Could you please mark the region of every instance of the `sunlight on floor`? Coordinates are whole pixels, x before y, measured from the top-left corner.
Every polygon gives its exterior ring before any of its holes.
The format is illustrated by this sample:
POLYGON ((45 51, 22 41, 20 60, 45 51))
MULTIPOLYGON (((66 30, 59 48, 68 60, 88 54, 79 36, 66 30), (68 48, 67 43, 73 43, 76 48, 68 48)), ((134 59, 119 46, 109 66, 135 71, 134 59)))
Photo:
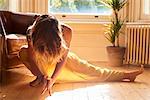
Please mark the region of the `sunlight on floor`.
MULTIPOLYGON (((102 96, 101 91, 103 91, 103 93, 109 93, 110 91, 110 86, 109 84, 105 84, 103 85, 88 86, 84 88, 75 89, 66 91, 56 92, 51 95, 53 96, 49 96, 44 99, 47 100, 88 100, 90 98, 91 98, 90 100, 92 100, 93 97, 94 100, 102 100, 104 99, 103 94, 102 96), (97 93, 98 92, 100 93, 97 93)), ((109 98, 107 99, 105 98, 105 100, 110 100, 109 99, 109 98)))

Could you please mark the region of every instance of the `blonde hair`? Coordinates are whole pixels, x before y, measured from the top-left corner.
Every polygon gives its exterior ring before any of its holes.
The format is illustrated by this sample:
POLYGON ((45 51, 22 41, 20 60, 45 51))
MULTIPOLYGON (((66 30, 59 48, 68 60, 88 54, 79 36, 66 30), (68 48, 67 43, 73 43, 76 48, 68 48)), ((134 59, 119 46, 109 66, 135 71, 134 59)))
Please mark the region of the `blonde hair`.
POLYGON ((41 15, 43 16, 39 16, 32 26, 32 38, 33 46, 35 53, 35 58, 38 63, 39 61, 45 63, 44 62, 44 61, 51 62, 54 60, 60 61, 59 60, 59 58, 60 60, 63 53, 66 50, 64 49, 68 49, 64 40, 62 36, 61 28, 59 24, 59 22, 55 17, 48 15, 41 15))

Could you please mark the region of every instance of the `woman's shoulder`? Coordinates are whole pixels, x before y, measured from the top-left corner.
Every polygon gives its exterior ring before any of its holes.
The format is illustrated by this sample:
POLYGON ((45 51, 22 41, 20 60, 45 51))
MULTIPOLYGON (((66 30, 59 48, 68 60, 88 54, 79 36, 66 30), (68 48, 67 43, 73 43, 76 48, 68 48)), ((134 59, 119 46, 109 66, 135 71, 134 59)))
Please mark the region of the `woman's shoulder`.
POLYGON ((68 25, 64 23, 60 22, 60 24, 62 28, 63 29, 67 29, 68 31, 72 31, 72 28, 68 25))
POLYGON ((63 37, 69 48, 70 44, 72 37, 72 29, 69 25, 62 23, 61 22, 62 34, 63 32, 63 37))
POLYGON ((62 33, 63 31, 64 35, 72 35, 72 29, 69 25, 62 23, 61 22, 62 33))

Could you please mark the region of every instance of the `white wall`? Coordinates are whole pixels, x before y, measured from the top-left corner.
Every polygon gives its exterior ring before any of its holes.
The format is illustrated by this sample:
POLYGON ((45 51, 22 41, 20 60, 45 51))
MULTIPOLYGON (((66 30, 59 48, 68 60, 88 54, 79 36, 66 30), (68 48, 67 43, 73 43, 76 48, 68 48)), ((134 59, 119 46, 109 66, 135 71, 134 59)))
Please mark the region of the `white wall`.
POLYGON ((80 33, 74 32, 73 34, 73 38, 71 44, 71 50, 73 51, 80 56, 80 57, 85 59, 89 61, 107 61, 107 54, 105 48, 107 46, 102 33, 99 33, 99 34, 92 32, 94 33, 85 33, 87 32, 80 33))
MULTIPOLYGON (((74 23, 68 22, 70 23, 65 23, 71 26, 73 30, 73 33, 71 45, 71 50, 76 53, 80 57, 89 61, 103 61, 103 62, 107 61, 107 57, 106 46, 110 46, 111 45, 108 41, 104 36, 104 31, 105 33, 106 28, 104 24, 105 23, 80 23, 76 22, 74 23)), ((121 44, 123 47, 124 43, 124 38, 125 37, 121 36, 121 44)))

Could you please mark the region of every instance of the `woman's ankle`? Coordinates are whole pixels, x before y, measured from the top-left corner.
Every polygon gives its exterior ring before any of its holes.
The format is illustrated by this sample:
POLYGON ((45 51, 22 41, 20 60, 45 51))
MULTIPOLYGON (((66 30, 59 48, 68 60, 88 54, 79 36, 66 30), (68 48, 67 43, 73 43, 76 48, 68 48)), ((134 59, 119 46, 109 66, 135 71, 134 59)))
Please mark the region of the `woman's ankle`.
POLYGON ((33 86, 34 87, 38 85, 43 82, 43 75, 39 75, 41 76, 36 76, 36 80, 35 78, 34 80, 30 82, 30 86, 33 86))

